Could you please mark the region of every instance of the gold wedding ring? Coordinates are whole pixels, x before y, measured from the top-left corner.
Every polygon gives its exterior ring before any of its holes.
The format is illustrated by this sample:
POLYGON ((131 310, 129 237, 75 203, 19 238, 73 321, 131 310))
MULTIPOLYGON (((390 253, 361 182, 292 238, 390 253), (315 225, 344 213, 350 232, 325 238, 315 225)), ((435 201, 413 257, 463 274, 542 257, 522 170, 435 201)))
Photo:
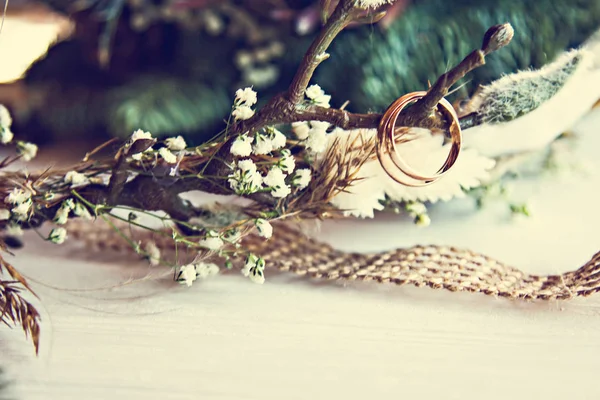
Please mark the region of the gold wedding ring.
POLYGON ((377 154, 380 164, 389 176, 397 182, 407 186, 426 186, 440 179, 455 163, 461 150, 462 135, 457 114, 452 106, 445 98, 438 103, 438 110, 447 116, 451 121, 449 128, 452 144, 447 158, 439 170, 433 175, 429 176, 421 175, 407 164, 398 153, 396 145, 397 138, 395 133, 398 116, 405 107, 426 96, 427 91, 418 91, 404 95, 391 104, 383 115, 378 128, 377 145, 377 154))

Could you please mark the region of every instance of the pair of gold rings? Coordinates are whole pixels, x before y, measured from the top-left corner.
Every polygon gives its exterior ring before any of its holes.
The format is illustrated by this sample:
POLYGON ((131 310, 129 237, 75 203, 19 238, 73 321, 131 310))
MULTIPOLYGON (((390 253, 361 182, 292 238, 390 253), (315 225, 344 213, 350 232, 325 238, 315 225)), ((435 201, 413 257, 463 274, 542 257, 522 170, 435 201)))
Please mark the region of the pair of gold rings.
POLYGON ((404 95, 391 104, 383 115, 378 128, 377 145, 377 156, 381 165, 387 174, 398 183, 415 187, 428 185, 438 180, 455 164, 461 149, 462 135, 458 117, 453 107, 446 99, 442 99, 437 105, 438 111, 447 116, 450 121, 449 131, 452 143, 449 154, 441 167, 435 174, 428 176, 420 174, 408 165, 398 153, 397 148, 396 122, 400 113, 408 106, 426 95, 427 91, 418 91, 404 95))

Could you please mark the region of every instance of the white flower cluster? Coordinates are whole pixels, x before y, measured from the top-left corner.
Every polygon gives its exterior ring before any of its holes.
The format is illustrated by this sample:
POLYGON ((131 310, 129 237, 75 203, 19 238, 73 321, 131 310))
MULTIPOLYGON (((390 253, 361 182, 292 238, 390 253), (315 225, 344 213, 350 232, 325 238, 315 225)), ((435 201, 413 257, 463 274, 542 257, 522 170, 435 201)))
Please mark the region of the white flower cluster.
POLYGON ((322 153, 327 148, 328 138, 327 130, 330 128, 331 124, 327 122, 319 121, 312 121, 308 122, 298 122, 292 123, 292 129, 297 138, 302 141, 305 147, 313 153, 322 153))
POLYGON ((265 260, 253 254, 251 254, 247 257, 244 268, 241 271, 244 276, 248 278, 255 283, 259 284, 263 284, 265 280, 264 273, 265 264, 265 260))
POLYGON ((223 246, 224 242, 218 232, 214 231, 209 231, 204 239, 200 240, 199 243, 200 246, 212 251, 216 251, 220 250, 223 246))
POLYGON ((270 192, 273 197, 280 198, 286 198, 292 191, 290 184, 296 187, 301 190, 307 187, 311 179, 311 173, 309 169, 299 169, 291 176, 295 163, 291 157, 291 154, 285 153, 283 157, 270 168, 267 174, 263 177, 257 169, 256 163, 249 159, 240 160, 232 167, 233 171, 228 177, 228 182, 236 194, 249 194, 257 192, 264 189, 270 192), (286 179, 291 175, 290 183, 286 183, 286 179))
POLYGON ((257 93, 250 87, 242 89, 238 89, 236 92, 233 110, 232 115, 235 120, 245 120, 249 119, 253 116, 255 112, 251 107, 257 103, 257 93))
POLYGON ((12 119, 10 114, 8 110, 4 105, 0 104, 0 142, 3 144, 7 144, 11 142, 14 136, 14 135, 10 128, 12 124, 12 119))
POLYGON ((60 227, 52 229, 48 237, 49 240, 56 244, 63 244, 67 237, 67 233, 66 229, 62 227, 60 227))
POLYGON ((11 210, 14 215, 20 220, 27 219, 33 204, 33 202, 31 198, 32 194, 29 190, 26 190, 18 188, 14 188, 5 199, 4 202, 12 205, 13 206, 11 210))
POLYGON ((247 134, 243 134, 237 137, 232 144, 230 150, 231 154, 242 157, 246 157, 252 154, 259 155, 265 155, 277 150, 281 149, 286 146, 287 139, 285 135, 274 127, 268 127, 262 132, 258 132, 251 139, 247 134))
POLYGON ((207 263, 199 262, 201 263, 196 263, 184 265, 179 268, 179 272, 176 280, 182 284, 188 287, 192 286, 193 282, 197 280, 198 278, 203 279, 218 274, 220 268, 216 265, 211 263, 207 263))
POLYGON ((65 175, 64 179, 65 183, 71 184, 71 186, 76 186, 84 184, 88 182, 88 181, 87 177, 83 174, 76 171, 70 171, 65 174, 65 175))
POLYGON ((256 227, 258 231, 259 235, 267 239, 271 239, 273 232, 273 227, 267 220, 260 218, 254 221, 256 227))
POLYGON ((425 227, 429 226, 431 222, 430 218, 427 213, 427 208, 423 203, 419 202, 410 202, 405 205, 405 209, 409 214, 413 218, 416 225, 421 227, 425 227))
POLYGON ((68 199, 63 202, 61 206, 57 211, 53 220, 56 224, 60 225, 64 225, 67 221, 70 213, 75 207, 74 201, 72 199, 68 199))
MULTIPOLYGON (((0 143, 7 144, 13 140, 14 136, 13 132, 11 130, 12 118, 8 110, 4 105, 0 104, 0 143)), ((31 161, 37 154, 38 148, 35 144, 19 141, 17 141, 16 145, 18 153, 23 161, 31 161)))
POLYGON ((310 86, 306 89, 305 94, 311 104, 322 107, 330 108, 331 95, 327 95, 322 89, 319 85, 315 84, 310 86))
MULTIPOLYGON (((168 138, 164 141, 166 146, 159 149, 157 154, 168 164, 176 164, 178 161, 178 157, 172 152, 179 152, 185 150, 187 146, 186 142, 182 136, 176 136, 178 137, 168 138)), ((136 140, 146 139, 153 140, 152 134, 139 129, 132 134, 130 141, 130 146, 134 144, 136 140)), ((130 156, 135 160, 141 160, 143 153, 154 151, 151 146, 142 152, 133 154, 130 156)))

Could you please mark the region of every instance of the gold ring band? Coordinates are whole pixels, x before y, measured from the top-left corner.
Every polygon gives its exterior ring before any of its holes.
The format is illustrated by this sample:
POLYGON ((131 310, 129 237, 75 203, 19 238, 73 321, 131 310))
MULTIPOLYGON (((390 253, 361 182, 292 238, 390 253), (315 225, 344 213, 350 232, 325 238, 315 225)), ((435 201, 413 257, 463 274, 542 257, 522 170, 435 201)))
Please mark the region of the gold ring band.
POLYGON ((383 168, 390 177, 399 183, 409 186, 424 186, 432 183, 439 179, 453 166, 457 159, 460 152, 462 141, 462 135, 457 114, 452 106, 447 100, 443 99, 438 103, 438 109, 447 116, 451 121, 449 128, 452 143, 450 151, 445 161, 438 171, 433 175, 429 176, 425 176, 418 173, 406 163, 398 154, 396 145, 395 126, 399 115, 405 107, 425 96, 427 92, 423 91, 418 91, 407 94, 401 97, 391 104, 383 115, 378 128, 377 147, 377 156, 383 168))

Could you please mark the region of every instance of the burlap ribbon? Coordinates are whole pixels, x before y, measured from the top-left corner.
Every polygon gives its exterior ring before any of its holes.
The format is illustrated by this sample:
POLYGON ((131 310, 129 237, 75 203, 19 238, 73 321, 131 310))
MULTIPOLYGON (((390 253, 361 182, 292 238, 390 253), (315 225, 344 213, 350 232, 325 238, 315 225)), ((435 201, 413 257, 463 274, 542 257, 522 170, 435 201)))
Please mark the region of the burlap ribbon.
MULTIPOLYGON (((269 267, 317 279, 363 281, 373 281, 402 285, 407 284, 458 291, 477 292, 488 295, 519 299, 561 300, 590 295, 600 290, 600 252, 596 253, 591 260, 577 270, 559 275, 549 275, 545 276, 528 274, 484 255, 467 250, 444 246, 419 246, 373 254, 351 253, 336 250, 327 244, 312 239, 290 225, 278 224, 270 241, 254 235, 244 237, 243 247, 264 257, 269 267)), ((105 224, 74 221, 69 223, 68 229, 71 237, 102 250, 110 249, 123 251, 130 248, 126 242, 105 224)), ((153 235, 146 231, 135 231, 136 240, 152 240, 163 250, 174 249, 174 242, 167 236, 153 235)))

